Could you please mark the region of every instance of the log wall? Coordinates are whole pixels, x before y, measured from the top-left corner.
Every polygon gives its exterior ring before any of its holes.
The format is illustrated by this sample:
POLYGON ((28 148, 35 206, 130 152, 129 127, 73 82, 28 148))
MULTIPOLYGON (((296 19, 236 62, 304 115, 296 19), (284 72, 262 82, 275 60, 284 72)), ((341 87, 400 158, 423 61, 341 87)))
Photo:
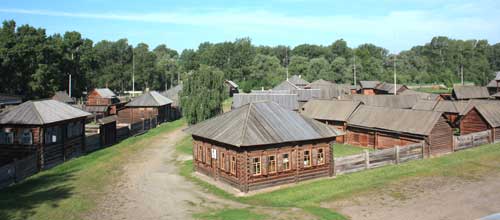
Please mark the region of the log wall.
POLYGON ((487 121, 485 120, 475 108, 474 108, 470 111, 465 115, 464 115, 460 121, 460 134, 463 135, 467 135, 467 134, 479 132, 488 130, 489 128, 487 121))

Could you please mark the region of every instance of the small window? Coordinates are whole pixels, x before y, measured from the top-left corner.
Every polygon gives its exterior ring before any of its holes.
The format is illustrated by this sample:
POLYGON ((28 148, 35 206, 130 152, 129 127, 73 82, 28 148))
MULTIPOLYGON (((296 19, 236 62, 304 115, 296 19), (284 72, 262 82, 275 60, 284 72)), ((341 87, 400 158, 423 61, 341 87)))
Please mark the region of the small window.
POLYGON ((324 153, 322 148, 320 148, 319 150, 318 148, 317 159, 317 164, 320 165, 324 164, 325 162, 324 157, 324 153))
POLYGON ((254 157, 252 160, 252 174, 255 175, 260 175, 261 173, 261 162, 260 157, 254 157))
POLYGON ((14 133, 12 131, 8 130, 4 130, 0 131, 0 144, 13 144, 14 140, 14 133))
POLYGON ((268 161, 267 171, 270 173, 275 173, 276 171, 276 156, 272 155, 273 156, 268 156, 268 160, 267 163, 268 161))
POLYGON ((310 167, 311 165, 311 158, 310 151, 308 150, 304 151, 303 152, 303 161, 304 167, 310 167))
POLYGON ((287 152, 286 154, 282 154, 283 160, 282 159, 283 165, 283 170, 286 171, 290 170, 290 164, 289 155, 287 152))
POLYGON ((45 132, 45 143, 47 144, 58 143, 60 140, 61 135, 60 134, 60 128, 58 127, 50 127, 52 128, 47 128, 45 132))
POLYGON ((225 170, 225 158, 226 160, 225 156, 225 153, 223 152, 221 152, 220 159, 220 168, 221 170, 225 170))
POLYGON ((20 143, 25 145, 29 145, 33 144, 32 139, 33 141, 31 129, 23 129, 21 134, 20 137, 20 143))
POLYGON ((236 164, 237 166, 236 160, 236 156, 232 155, 234 156, 231 156, 230 166, 230 170, 231 174, 236 175, 236 164))

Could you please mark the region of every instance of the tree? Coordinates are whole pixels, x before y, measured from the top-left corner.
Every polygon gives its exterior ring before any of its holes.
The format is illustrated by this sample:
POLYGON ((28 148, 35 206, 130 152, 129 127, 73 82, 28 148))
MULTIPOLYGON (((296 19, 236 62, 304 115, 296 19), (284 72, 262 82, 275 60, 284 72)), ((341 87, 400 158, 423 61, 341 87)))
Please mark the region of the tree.
POLYGON ((301 75, 306 75, 309 67, 309 63, 308 58, 300 56, 292 56, 290 59, 290 63, 288 68, 290 73, 292 74, 301 75))
POLYGON ((188 75, 183 85, 183 89, 180 95, 182 110, 184 116, 189 124, 195 124, 204 120, 212 117, 222 112, 222 103, 228 95, 224 85, 224 73, 216 68, 205 65, 201 65, 199 69, 188 75))
POLYGON ((330 64, 329 63, 325 58, 321 57, 319 58, 314 58, 309 61, 309 63, 307 73, 305 76, 306 80, 310 81, 314 81, 315 79, 319 79, 332 80, 333 82, 333 74, 330 68, 330 64))

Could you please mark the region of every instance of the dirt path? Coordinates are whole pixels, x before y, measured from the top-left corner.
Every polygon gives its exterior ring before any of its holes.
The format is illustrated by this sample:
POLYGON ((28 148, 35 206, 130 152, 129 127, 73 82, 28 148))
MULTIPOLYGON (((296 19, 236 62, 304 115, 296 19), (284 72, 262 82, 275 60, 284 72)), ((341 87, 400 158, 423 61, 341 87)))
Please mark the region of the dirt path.
POLYGON ((125 220, 129 219, 134 220, 140 219, 144 220, 171 219, 190 219, 193 213, 211 208, 232 207, 239 207, 239 204, 229 201, 223 200, 212 195, 204 192, 198 187, 186 180, 178 174, 178 169, 175 165, 176 158, 175 149, 175 144, 179 142, 185 135, 179 128, 178 130, 152 138, 150 144, 139 156, 124 167, 125 173, 122 180, 104 197, 105 199, 98 205, 98 209, 89 216, 89 219, 103 219, 112 220, 116 219, 125 220))
POLYGON ((429 178, 390 186, 377 192, 352 198, 344 201, 339 201, 323 205, 326 207, 335 209, 355 220, 361 219, 383 219, 388 220, 395 219, 413 219, 466 220, 474 219, 498 212, 500 212, 500 175, 496 174, 495 176, 485 177, 481 180, 467 181, 456 178, 429 178))

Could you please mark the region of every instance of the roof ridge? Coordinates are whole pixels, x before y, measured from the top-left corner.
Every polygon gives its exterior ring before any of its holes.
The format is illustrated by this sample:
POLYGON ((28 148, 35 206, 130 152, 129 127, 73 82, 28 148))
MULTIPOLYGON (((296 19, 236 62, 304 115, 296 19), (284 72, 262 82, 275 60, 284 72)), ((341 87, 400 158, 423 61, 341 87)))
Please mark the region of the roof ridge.
POLYGON ((246 134, 247 126, 250 113, 250 112, 252 108, 250 108, 254 105, 253 104, 251 101, 248 106, 248 110, 246 115, 245 116, 245 120, 243 124, 243 129, 242 129, 240 142, 238 147, 242 146, 243 145, 244 137, 246 134))
POLYGON ((147 94, 152 97, 153 100, 157 102, 155 103, 159 105, 160 104, 160 100, 158 100, 156 96, 151 93, 154 91, 148 91, 147 94))
POLYGON ((35 110, 36 116, 38 117, 42 124, 44 124, 44 121, 40 113, 39 112, 38 108, 37 107, 34 102, 29 101, 30 103, 31 104, 32 104, 35 110))

